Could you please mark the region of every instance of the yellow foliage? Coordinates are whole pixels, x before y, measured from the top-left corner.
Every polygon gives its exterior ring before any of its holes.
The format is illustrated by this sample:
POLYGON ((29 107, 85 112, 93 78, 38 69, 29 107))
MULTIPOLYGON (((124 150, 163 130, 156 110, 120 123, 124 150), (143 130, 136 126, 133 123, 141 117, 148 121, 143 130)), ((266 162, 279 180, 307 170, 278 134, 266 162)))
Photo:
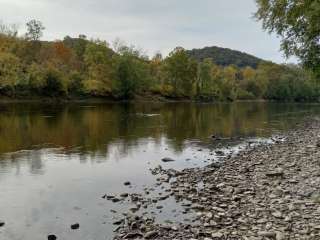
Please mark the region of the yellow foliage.
POLYGON ((9 86, 12 87, 17 84, 20 79, 21 79, 21 71, 20 60, 14 55, 10 53, 6 53, 0 52, 0 85, 1 87, 5 87, 9 86))
POLYGON ((105 85, 106 84, 102 82, 97 80, 88 80, 84 81, 84 91, 88 94, 96 95, 97 96, 104 95, 107 93, 111 93, 111 88, 105 85))

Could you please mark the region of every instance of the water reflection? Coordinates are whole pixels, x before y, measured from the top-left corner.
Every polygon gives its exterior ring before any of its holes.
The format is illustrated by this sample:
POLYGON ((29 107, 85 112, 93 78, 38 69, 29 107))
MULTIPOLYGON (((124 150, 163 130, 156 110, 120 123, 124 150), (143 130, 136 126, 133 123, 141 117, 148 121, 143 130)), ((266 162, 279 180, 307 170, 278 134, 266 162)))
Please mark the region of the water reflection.
POLYGON ((171 147, 177 151, 181 151, 186 140, 195 139, 206 140, 212 133, 223 137, 242 136, 261 136, 269 133, 271 128, 286 128, 295 121, 303 117, 306 113, 310 114, 318 112, 317 106, 309 105, 254 103, 215 104, 190 104, 186 103, 158 104, 143 103, 141 104, 109 104, 81 105, 69 105, 65 106, 59 105, 15 104, 0 105, 0 153, 4 153, 51 146, 64 148, 68 150, 76 148, 85 152, 98 152, 107 156, 109 144, 116 141, 121 141, 123 154, 127 151, 128 146, 139 144, 139 140, 151 138, 155 141, 159 141, 163 136, 171 140, 171 147))
POLYGON ((31 174, 44 174, 45 170, 44 158, 47 160, 48 152, 58 154, 56 159, 60 159, 62 155, 70 159, 78 158, 81 164, 94 161, 104 162, 111 159, 116 162, 136 153, 138 148, 146 150, 151 143, 154 147, 165 146, 174 154, 181 154, 190 144, 208 148, 221 147, 225 142, 215 142, 209 137, 213 134, 225 138, 233 138, 262 137, 269 136, 276 131, 289 129, 307 116, 317 115, 319 111, 318 105, 308 104, 282 104, 258 102, 244 103, 222 104, 170 103, 146 103, 132 104, 128 103, 122 104, 116 103, 94 104, 44 105, 35 104, 0 104, 0 180, 2 172, 15 171, 16 175, 19 175, 22 164, 27 166, 31 174))

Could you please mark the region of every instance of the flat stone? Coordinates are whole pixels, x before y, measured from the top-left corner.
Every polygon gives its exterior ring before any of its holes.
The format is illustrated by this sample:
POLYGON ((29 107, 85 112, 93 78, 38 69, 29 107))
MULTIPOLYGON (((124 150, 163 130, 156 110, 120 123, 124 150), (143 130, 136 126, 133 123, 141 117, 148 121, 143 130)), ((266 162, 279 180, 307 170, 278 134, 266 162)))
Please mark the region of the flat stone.
POLYGON ((224 236, 222 233, 213 233, 212 232, 211 237, 215 239, 216 238, 220 239, 221 238, 224 236))
POLYGON ((120 225, 125 221, 122 219, 120 220, 116 220, 118 221, 113 222, 113 225, 120 225))
POLYGON ((280 169, 277 169, 274 171, 267 172, 266 175, 268 177, 281 177, 285 174, 284 173, 283 169, 279 168, 280 169))
POLYGON ((113 200, 111 201, 115 203, 120 201, 120 199, 119 199, 115 197, 116 198, 111 199, 113 200))
POLYGON ((119 195, 121 196, 120 197, 124 198, 128 197, 129 194, 127 193, 123 193, 119 195))
POLYGON ((155 238, 160 234, 156 231, 151 231, 147 232, 144 236, 145 239, 151 239, 155 238))
POLYGON ((273 238, 271 239, 276 239, 276 233, 274 232, 262 231, 257 233, 259 234, 257 235, 264 237, 273 238))
POLYGON ((282 218, 282 213, 278 211, 275 212, 271 214, 273 215, 273 216, 277 218, 282 218))
POLYGON ((130 232, 132 233, 128 233, 122 238, 127 239, 134 239, 143 237, 143 235, 141 233, 137 232, 130 232))

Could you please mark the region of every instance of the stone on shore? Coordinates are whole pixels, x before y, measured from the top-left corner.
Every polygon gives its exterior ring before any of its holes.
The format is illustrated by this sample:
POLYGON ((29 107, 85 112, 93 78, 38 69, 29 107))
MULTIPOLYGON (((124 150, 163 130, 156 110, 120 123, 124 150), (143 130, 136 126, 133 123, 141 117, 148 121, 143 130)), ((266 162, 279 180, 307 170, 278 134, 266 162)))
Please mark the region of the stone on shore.
POLYGON ((78 223, 74 223, 76 224, 72 224, 71 227, 72 230, 75 230, 80 228, 80 224, 78 223))
POLYGON ((54 235, 48 235, 48 240, 56 240, 58 238, 54 235))
POLYGON ((167 158, 163 158, 162 161, 163 162, 174 162, 175 160, 171 158, 165 157, 167 158))

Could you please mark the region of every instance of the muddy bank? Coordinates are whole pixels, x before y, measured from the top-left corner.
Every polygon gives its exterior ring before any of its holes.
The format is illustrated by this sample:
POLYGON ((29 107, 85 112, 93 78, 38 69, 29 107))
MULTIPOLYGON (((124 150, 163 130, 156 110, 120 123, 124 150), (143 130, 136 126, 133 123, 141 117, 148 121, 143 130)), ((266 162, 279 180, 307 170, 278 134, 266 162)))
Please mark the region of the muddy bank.
MULTIPOLYGON (((185 214, 191 214, 192 218, 190 221, 177 224, 170 223, 164 224, 157 224, 153 218, 147 215, 135 214, 134 211, 124 214, 123 218, 114 223, 116 235, 115 239, 199 239, 203 240, 218 239, 248 239, 253 240, 274 239, 278 240, 287 239, 320 239, 320 120, 312 120, 300 126, 295 130, 288 133, 285 141, 278 141, 274 144, 260 146, 225 160, 223 164, 213 163, 203 168, 185 169, 181 171, 159 167, 151 171, 157 177, 159 185, 163 185, 163 194, 156 199, 152 200, 146 198, 146 194, 132 194, 126 197, 135 205, 137 210, 149 204, 153 204, 170 197, 174 198, 184 209, 185 214)), ((109 196, 110 200, 114 201, 114 197, 109 196)), ((158 203, 159 209, 164 206, 158 203)))

